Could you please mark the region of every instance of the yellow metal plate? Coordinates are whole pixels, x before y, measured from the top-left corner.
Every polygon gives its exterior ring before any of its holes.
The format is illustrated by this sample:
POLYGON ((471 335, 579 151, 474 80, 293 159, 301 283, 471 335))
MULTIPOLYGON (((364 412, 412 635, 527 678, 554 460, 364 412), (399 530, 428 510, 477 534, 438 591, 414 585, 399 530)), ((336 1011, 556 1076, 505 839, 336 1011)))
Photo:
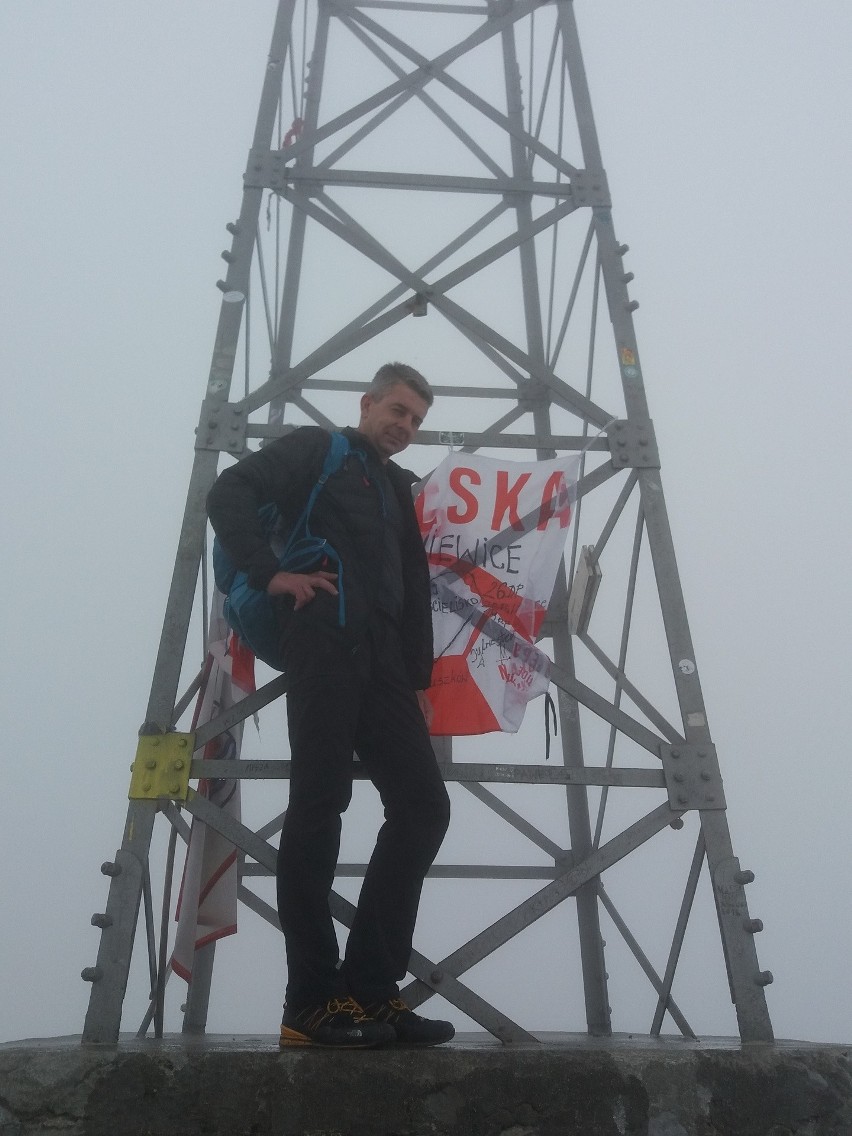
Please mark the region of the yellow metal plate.
POLYGON ((157 799, 186 800, 188 794, 191 757, 194 749, 194 734, 174 732, 162 735, 144 736, 139 739, 135 760, 133 764, 129 795, 130 799, 157 799))

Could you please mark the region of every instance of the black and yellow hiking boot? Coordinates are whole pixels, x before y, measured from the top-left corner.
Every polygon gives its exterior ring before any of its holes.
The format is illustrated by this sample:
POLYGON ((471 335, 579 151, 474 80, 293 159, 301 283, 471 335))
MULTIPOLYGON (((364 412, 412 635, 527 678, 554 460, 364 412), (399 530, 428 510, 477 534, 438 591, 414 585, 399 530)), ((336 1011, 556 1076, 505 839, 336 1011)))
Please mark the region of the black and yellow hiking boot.
POLYGON ((395 1029, 389 1024, 381 1023, 371 1018, 353 998, 331 998, 327 1003, 310 1006, 297 1012, 285 1005, 281 1028, 279 1044, 281 1048, 296 1046, 319 1046, 349 1048, 370 1048, 393 1043, 396 1039, 395 1029))
POLYGON ((398 1045, 427 1046, 440 1044, 451 1040, 455 1034, 454 1026, 448 1021, 426 1019, 414 1013, 399 996, 386 1001, 369 1003, 364 1007, 370 1018, 381 1024, 387 1024, 393 1027, 398 1045))

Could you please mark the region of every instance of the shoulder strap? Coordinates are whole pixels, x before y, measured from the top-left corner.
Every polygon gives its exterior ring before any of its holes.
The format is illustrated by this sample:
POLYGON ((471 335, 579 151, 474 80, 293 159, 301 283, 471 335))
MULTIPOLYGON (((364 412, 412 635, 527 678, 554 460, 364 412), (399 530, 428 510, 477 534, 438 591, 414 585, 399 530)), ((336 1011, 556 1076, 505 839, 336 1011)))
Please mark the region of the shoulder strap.
POLYGON ((340 432, 336 431, 330 434, 330 441, 319 478, 312 488, 304 508, 292 530, 281 560, 286 558, 294 545, 306 538, 312 540, 309 523, 310 516, 316 500, 330 476, 341 468, 350 450, 350 444, 348 438, 340 432))
POLYGON ((340 432, 336 431, 331 433, 329 446, 319 478, 313 487, 307 501, 300 523, 304 523, 305 527, 309 532, 308 521, 312 510, 318 496, 330 476, 340 469, 349 453, 350 445, 348 438, 340 432))

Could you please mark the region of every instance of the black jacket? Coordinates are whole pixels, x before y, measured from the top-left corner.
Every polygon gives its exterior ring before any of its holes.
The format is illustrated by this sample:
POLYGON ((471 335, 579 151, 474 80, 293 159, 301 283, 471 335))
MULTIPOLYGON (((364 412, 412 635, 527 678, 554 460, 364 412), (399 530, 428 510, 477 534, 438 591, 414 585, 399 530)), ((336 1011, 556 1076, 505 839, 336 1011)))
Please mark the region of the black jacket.
MULTIPOLYGON (((297 627, 341 636, 352 647, 362 640, 377 605, 385 527, 383 493, 389 484, 400 505, 403 602, 400 632, 410 680, 414 689, 425 689, 429 685, 433 660, 429 573, 411 496, 415 475, 390 461, 383 465, 369 441, 354 429, 345 429, 351 447, 367 454, 366 466, 352 451, 341 469, 331 476, 319 495, 309 520, 313 535, 325 538, 340 556, 346 609, 345 628, 338 627, 338 600, 321 590, 311 602, 295 613, 291 596, 280 597, 276 603, 285 636, 297 627)), ((329 433, 318 427, 304 427, 266 446, 222 472, 207 497, 208 514, 218 538, 238 569, 247 572, 250 586, 263 590, 278 569, 277 559, 258 521, 257 508, 269 502, 275 503, 287 530, 295 524, 320 473, 329 445, 329 433)))

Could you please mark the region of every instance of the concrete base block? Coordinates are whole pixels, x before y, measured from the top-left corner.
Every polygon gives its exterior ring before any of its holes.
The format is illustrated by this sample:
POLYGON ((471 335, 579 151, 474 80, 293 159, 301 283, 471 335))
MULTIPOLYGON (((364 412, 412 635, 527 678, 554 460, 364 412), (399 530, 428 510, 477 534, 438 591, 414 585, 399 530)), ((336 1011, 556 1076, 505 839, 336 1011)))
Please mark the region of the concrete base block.
POLYGON ((627 1037, 593 1038, 584 1035, 540 1034, 540 1045, 503 1046, 486 1035, 469 1034, 436 1049, 344 1052, 314 1049, 279 1051, 273 1037, 170 1036, 160 1041, 125 1039, 117 1046, 82 1047, 76 1037, 0 1044, 0 1136, 392 1136, 850 1136, 852 1132, 852 1048, 791 1042, 741 1047, 737 1040, 627 1037))

